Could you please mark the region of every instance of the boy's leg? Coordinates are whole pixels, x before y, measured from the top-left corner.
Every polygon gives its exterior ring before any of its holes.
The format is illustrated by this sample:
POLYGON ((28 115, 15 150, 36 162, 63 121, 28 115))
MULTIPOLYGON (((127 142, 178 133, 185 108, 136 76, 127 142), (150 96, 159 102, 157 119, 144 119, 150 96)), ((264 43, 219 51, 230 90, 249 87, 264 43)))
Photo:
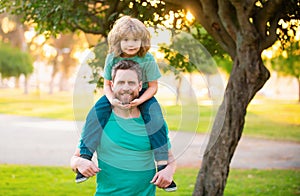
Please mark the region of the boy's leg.
MULTIPOLYGON (((157 170, 159 171, 165 168, 168 159, 168 155, 167 132, 167 127, 163 117, 161 109, 157 101, 153 96, 152 98, 148 100, 141 105, 139 106, 141 111, 141 113, 145 122, 146 128, 148 134, 152 149, 154 150, 154 156, 156 161, 158 165, 157 170), (159 164, 162 163, 164 164, 159 164)), ((178 190, 176 184, 173 180, 170 185, 168 187, 164 188, 164 190, 169 192, 178 190)))
POLYGON ((85 154, 91 156, 92 156, 100 142, 101 137, 103 129, 108 121, 110 117, 111 111, 112 111, 110 103, 106 97, 107 96, 102 96, 96 103, 88 113, 81 137, 79 148, 80 148, 80 154, 85 154))
POLYGON ((163 117, 161 109, 157 101, 153 96, 152 98, 148 100, 139 106, 141 113, 145 123, 146 128, 152 148, 154 152, 154 156, 156 161, 164 161, 168 160, 168 154, 167 133, 167 129, 166 124, 163 117))
MULTIPOLYGON (((107 96, 102 96, 97 102, 93 108, 88 113, 81 137, 79 145, 80 151, 80 156, 87 159, 91 160, 92 157, 98 145, 100 144, 102 132, 110 116, 112 110, 111 107, 110 103, 106 97, 107 96)), ((82 182, 88 179, 83 176, 79 171, 78 173, 75 180, 77 183, 82 182)))

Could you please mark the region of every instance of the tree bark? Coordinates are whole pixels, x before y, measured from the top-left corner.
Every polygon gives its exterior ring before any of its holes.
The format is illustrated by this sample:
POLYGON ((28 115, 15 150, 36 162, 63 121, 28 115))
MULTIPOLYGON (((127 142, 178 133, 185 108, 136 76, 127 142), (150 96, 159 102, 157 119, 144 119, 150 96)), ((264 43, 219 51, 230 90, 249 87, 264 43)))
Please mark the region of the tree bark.
POLYGON ((258 90, 262 88, 262 87, 269 78, 270 74, 263 64, 261 57, 261 53, 256 42, 249 43, 241 38, 241 44, 238 48, 238 53, 234 60, 234 64, 225 92, 223 101, 217 113, 212 130, 208 145, 205 151, 201 168, 198 175, 193 195, 195 196, 206 195, 216 196, 217 195, 223 195, 230 168, 230 163, 236 148, 241 137, 244 125, 247 107, 250 102, 258 90))
POLYGON ((28 88, 29 90, 28 85, 28 77, 29 76, 25 75, 24 84, 24 92, 22 93, 27 94, 28 94, 29 91, 28 88))
POLYGON ((179 102, 179 98, 181 97, 180 87, 181 89, 182 80, 182 76, 179 76, 178 81, 178 83, 176 89, 176 104, 177 106, 179 102))
POLYGON ((55 77, 58 72, 59 68, 59 64, 58 59, 59 54, 57 54, 54 59, 53 62, 53 68, 51 76, 51 79, 49 83, 49 94, 53 94, 54 90, 55 82, 55 77))
POLYGON ((300 77, 297 77, 298 85, 298 101, 300 104, 300 77))

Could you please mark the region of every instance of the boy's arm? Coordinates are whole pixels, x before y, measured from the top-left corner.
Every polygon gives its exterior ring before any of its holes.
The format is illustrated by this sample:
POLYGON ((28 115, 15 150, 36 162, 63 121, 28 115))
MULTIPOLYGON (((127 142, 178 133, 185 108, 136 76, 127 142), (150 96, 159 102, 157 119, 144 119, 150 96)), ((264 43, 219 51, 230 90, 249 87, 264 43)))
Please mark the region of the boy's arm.
POLYGON ((132 105, 130 106, 137 106, 143 103, 154 96, 156 93, 158 89, 158 84, 157 80, 153 81, 148 82, 148 87, 146 91, 144 92, 142 96, 137 99, 133 100, 130 104, 132 105))
POLYGON ((106 96, 109 101, 111 105, 121 107, 123 107, 121 102, 117 99, 115 98, 111 88, 111 81, 106 79, 104 79, 104 85, 103 87, 105 96, 106 96))
POLYGON ((112 103, 112 101, 114 98, 114 97, 111 87, 111 81, 106 79, 104 79, 104 84, 103 88, 105 96, 106 96, 110 103, 112 103))

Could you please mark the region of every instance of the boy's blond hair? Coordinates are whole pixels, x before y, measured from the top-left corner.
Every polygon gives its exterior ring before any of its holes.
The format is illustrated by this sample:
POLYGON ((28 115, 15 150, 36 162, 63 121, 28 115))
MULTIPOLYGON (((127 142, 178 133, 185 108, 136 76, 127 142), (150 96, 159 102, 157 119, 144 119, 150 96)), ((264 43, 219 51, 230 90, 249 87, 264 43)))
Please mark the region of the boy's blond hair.
POLYGON ((147 53, 150 48, 150 33, 147 29, 145 25, 139 20, 135 18, 133 18, 129 16, 123 16, 116 21, 111 31, 109 32, 108 37, 109 53, 113 52, 116 57, 119 57, 122 53, 122 52, 120 44, 121 40, 129 34, 131 33, 135 38, 141 39, 141 45, 140 49, 137 54, 138 56, 142 57, 147 53))

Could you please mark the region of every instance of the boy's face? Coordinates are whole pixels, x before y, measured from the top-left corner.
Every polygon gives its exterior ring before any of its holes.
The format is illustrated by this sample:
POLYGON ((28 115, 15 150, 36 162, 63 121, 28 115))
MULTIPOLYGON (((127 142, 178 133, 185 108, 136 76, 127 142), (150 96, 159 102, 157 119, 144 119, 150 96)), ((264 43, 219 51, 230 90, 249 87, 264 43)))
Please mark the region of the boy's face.
POLYGON ((122 39, 120 43, 121 47, 121 49, 123 53, 122 57, 132 57, 136 55, 140 49, 142 40, 138 38, 135 38, 132 34, 128 34, 127 36, 122 39))
POLYGON ((141 90, 142 86, 142 82, 138 82, 138 77, 136 72, 132 70, 117 70, 114 80, 112 83, 112 89, 115 96, 118 99, 124 104, 128 104, 133 100, 139 96, 139 91, 141 90))

